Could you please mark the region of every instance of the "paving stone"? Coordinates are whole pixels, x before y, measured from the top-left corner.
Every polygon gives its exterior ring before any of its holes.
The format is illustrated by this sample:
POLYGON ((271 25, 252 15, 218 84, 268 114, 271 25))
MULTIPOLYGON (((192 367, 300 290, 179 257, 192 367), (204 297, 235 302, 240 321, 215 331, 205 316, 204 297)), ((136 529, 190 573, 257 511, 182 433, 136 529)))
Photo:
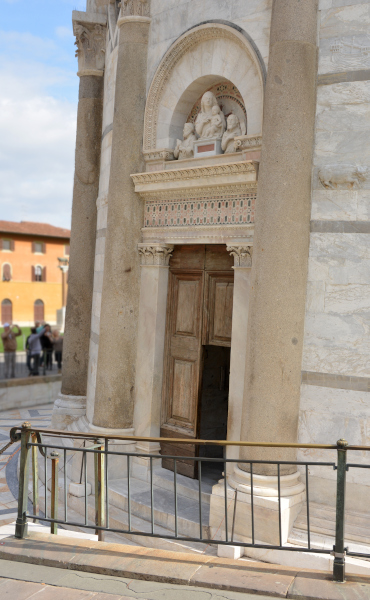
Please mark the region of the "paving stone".
POLYGON ((21 581, 6 579, 0 579, 0 594, 1 600, 27 600, 31 596, 37 592, 43 589, 43 585, 39 584, 21 581))
POLYGON ((335 583, 328 574, 299 573, 292 584, 288 594, 288 598, 298 598, 304 600, 369 600, 370 596, 370 578, 348 577, 345 583, 335 583))

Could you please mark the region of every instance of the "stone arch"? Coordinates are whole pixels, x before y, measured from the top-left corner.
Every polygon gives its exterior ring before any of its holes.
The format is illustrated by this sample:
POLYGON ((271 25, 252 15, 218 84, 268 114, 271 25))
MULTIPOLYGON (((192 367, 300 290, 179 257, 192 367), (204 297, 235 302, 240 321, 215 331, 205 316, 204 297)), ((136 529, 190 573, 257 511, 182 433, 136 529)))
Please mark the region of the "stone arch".
POLYGON ((263 91, 265 76, 265 65, 249 36, 239 28, 227 23, 211 22, 197 26, 183 34, 172 45, 163 58, 155 74, 149 90, 145 113, 143 150, 147 152, 157 149, 174 147, 176 138, 184 123, 185 110, 182 103, 185 101, 187 105, 196 101, 200 94, 212 85, 222 80, 228 80, 238 88, 243 98, 248 117, 248 134, 262 134, 263 91))

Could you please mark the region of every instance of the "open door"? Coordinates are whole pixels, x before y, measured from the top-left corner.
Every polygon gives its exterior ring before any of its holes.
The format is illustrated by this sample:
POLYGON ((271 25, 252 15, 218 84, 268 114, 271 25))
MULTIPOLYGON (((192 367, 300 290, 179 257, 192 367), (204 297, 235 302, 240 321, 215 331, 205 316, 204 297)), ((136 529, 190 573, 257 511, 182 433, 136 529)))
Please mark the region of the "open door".
MULTIPOLYGON (((171 271, 169 285, 169 308, 167 322, 167 342, 164 378, 164 398, 162 419, 164 422, 161 428, 161 437, 195 438, 197 430, 197 417, 201 367, 201 337, 203 289, 204 272, 195 273, 179 271, 171 271)), ((194 456, 196 451, 196 447, 188 444, 180 445, 161 443, 161 455, 194 456)), ((195 461, 178 460, 177 471, 192 478, 197 477, 195 461)), ((162 467, 173 470, 173 460, 163 458, 162 467)))

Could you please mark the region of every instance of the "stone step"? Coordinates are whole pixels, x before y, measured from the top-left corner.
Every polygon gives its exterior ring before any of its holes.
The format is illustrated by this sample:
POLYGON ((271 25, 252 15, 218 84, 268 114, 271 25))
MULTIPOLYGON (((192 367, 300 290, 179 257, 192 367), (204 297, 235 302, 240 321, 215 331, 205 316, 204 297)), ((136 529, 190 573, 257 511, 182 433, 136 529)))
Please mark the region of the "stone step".
MULTIPOLYGON (((185 497, 197 501, 199 500, 199 481, 191 479, 180 474, 177 474, 177 493, 185 497)), ((161 467, 157 467, 153 473, 153 483, 158 487, 169 491, 173 493, 174 491, 174 473, 161 467)), ((212 491, 212 487, 218 480, 208 475, 203 475, 201 483, 202 501, 209 504, 212 491)))
MULTIPOLYGON (((334 536, 317 533, 312 532, 310 538, 311 548, 320 549, 326 549, 332 552, 335 540, 334 536)), ((288 545, 307 547, 307 532, 294 527, 288 539, 288 545)), ((354 541, 349 541, 346 545, 350 551, 366 554, 370 554, 370 546, 366 544, 362 544, 354 541)), ((362 557, 361 560, 370 561, 370 558, 362 557)))
MULTIPOLYGON (((175 528, 175 499, 173 491, 153 485, 153 511, 154 523, 174 532, 175 528)), ((183 496, 179 492, 177 496, 178 516, 178 534, 191 537, 199 537, 200 533, 199 508, 199 501, 183 496)), ((151 532, 151 495, 149 483, 131 477, 130 484, 131 510, 132 515, 138 516, 146 522, 146 531, 151 532)), ((109 481, 109 498, 112 505, 126 512, 128 511, 128 488, 127 477, 119 480, 109 481)), ((206 538, 210 536, 209 521, 209 499, 202 499, 202 535, 206 538)))

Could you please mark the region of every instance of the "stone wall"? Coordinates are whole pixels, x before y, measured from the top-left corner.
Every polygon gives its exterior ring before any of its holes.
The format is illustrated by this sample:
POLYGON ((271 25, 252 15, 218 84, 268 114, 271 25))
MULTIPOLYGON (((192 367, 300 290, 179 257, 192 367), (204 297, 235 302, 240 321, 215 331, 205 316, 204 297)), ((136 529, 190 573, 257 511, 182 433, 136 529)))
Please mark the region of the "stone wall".
MULTIPOLYGON (((360 48, 370 46, 369 26, 370 20, 370 5, 368 1, 334 0, 321 0, 320 24, 319 84, 317 98, 316 135, 313 172, 312 212, 308 285, 307 294, 300 422, 300 442, 319 443, 334 443, 341 437, 346 438, 350 444, 370 444, 369 416, 370 396, 370 188, 370 54, 360 48)), ((327 470, 313 473, 321 478, 317 481, 313 499, 326 501, 333 492, 332 486, 324 484, 322 478, 330 479, 332 474, 327 470)), ((349 481, 368 484, 366 475, 358 470, 351 470, 349 474, 349 481)), ((301 456, 324 459, 324 452, 303 452, 301 456)), ((361 490, 352 493, 352 503, 361 497, 361 490)), ((370 458, 361 455, 355 458, 361 461, 370 458)))
POLYGON ((44 376, 29 378, 0 381, 0 411, 23 408, 30 406, 35 406, 45 404, 49 404, 53 402, 60 392, 61 388, 61 375, 44 376))

